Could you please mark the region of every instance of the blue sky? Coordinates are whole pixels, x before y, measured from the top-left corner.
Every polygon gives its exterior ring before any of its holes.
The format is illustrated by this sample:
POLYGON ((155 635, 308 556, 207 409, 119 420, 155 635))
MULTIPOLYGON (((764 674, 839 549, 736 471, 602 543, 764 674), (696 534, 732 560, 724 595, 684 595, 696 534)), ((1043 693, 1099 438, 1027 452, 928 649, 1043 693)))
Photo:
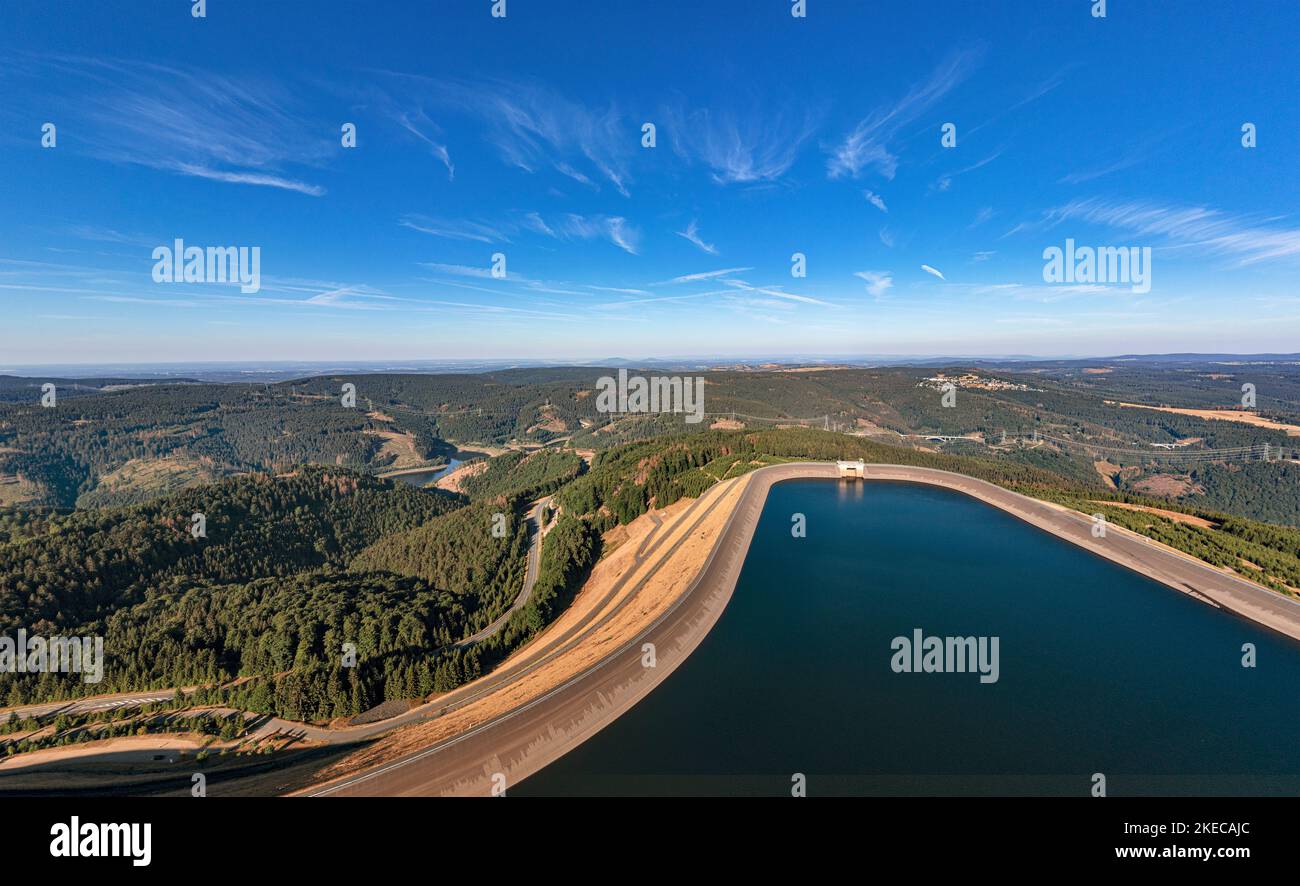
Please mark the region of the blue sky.
POLYGON ((1139 352, 1300 350, 1300 81, 1294 61, 1300 9, 1293 1, 1108 3, 1106 19, 1093 18, 1091 0, 968 3, 807 1, 807 18, 792 18, 787 0, 705 3, 508 0, 505 19, 490 16, 491 0, 301 4, 208 0, 206 19, 192 18, 188 0, 110 4, 12 0, 0 12, 0 225, 0 363, 809 355, 1088 355, 1139 352), (1122 286, 1044 283, 1043 250, 1070 238, 1082 245, 1152 247, 1151 291, 1122 286), (261 290, 249 295, 226 283, 154 283, 152 250, 180 238, 189 245, 260 247, 261 290), (506 255, 507 279, 490 277, 492 254, 506 255), (1257 125, 1258 148, 1241 147, 1244 122, 1257 125), (342 148, 340 126, 357 125, 357 147, 342 148), (57 125, 57 147, 41 147, 43 123, 57 125), (807 277, 791 276, 793 253, 807 255, 807 277), (941 146, 943 124, 955 124, 957 147, 941 146), (641 147, 645 122, 656 124, 656 147, 641 147))

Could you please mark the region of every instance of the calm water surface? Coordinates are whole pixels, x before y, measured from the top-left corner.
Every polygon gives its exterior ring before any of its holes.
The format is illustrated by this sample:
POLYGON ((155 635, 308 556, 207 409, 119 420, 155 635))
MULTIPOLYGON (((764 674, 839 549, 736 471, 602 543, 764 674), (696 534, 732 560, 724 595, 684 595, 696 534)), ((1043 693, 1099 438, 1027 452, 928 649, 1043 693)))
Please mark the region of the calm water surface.
POLYGON ((455 456, 449 457, 448 464, 442 467, 407 473, 393 475, 390 479, 399 480, 415 487, 421 488, 437 480, 456 469, 464 461, 475 458, 487 458, 485 453, 466 450, 456 450, 455 456))
POLYGON ((653 693, 597 736, 511 791, 514 795, 657 794, 789 794, 793 773, 806 774, 809 794, 1088 794, 1094 772, 1106 775, 1108 794, 1300 794, 1300 645, 1123 569, 959 493, 912 484, 796 480, 778 484, 769 497, 734 595, 718 623, 690 658, 653 693), (917 628, 929 635, 1000 637, 1000 678, 982 685, 977 674, 898 674, 891 669, 891 640, 917 628), (791 514, 807 516, 807 538, 791 537, 791 514), (1244 643, 1256 644, 1258 667, 1241 667, 1244 643))
POLYGON ((417 488, 421 488, 451 472, 461 463, 461 459, 451 458, 445 467, 393 475, 391 479, 400 481, 417 488))

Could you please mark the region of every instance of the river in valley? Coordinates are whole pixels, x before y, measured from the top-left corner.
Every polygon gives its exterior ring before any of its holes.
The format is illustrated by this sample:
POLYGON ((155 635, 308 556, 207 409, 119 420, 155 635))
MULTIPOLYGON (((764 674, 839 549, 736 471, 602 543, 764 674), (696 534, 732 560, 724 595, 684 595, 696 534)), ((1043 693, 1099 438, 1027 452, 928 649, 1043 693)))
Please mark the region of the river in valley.
POLYGON ((1108 795, 1300 794, 1300 644, 1122 568, 959 493, 923 485, 806 479, 782 482, 772 489, 733 597, 715 627, 686 662, 649 696, 589 741, 509 791, 516 795, 789 795, 798 773, 811 795, 1089 795, 1100 773, 1108 795), (982 682, 978 673, 895 672, 897 637, 911 638, 921 636, 998 638, 997 680, 982 682), (792 537, 792 514, 806 516, 807 537, 792 537), (1256 667, 1243 667, 1243 644, 1254 644, 1256 667))

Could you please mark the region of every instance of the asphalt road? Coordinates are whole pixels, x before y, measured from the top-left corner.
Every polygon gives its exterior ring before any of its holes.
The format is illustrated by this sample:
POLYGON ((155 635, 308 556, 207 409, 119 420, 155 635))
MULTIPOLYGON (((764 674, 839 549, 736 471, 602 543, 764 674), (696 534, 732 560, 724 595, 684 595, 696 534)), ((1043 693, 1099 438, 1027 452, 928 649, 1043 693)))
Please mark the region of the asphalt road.
POLYGON ((543 526, 542 519, 545 509, 551 502, 554 496, 548 496, 536 501, 530 513, 529 520, 532 525, 532 535, 526 557, 526 572, 522 589, 510 608, 486 627, 455 644, 460 647, 472 645, 496 634, 510 619, 516 613, 527 605, 539 574, 542 541, 547 533, 547 528, 543 526))

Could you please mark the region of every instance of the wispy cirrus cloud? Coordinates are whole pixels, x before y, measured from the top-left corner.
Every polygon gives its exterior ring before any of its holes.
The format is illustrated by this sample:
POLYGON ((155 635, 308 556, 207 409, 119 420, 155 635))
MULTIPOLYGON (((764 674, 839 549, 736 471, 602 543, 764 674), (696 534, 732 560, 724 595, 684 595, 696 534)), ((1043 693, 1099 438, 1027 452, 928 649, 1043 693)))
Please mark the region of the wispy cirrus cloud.
POLYGON ((1300 256, 1300 228, 1274 226, 1258 218, 1231 214, 1209 207, 1165 205, 1141 201, 1119 201, 1090 198, 1073 201, 1046 213, 1045 222, 1050 225, 1072 220, 1119 228, 1139 235, 1165 238, 1171 246, 1200 249, 1209 254, 1235 256, 1242 266, 1277 259, 1292 259, 1300 256))
POLYGON ((915 85, 897 102, 880 107, 864 118, 843 138, 829 149, 830 156, 826 164, 829 178, 858 178, 865 170, 872 169, 887 179, 894 179, 899 161, 891 146, 903 129, 911 124, 970 75, 980 62, 983 50, 971 49, 953 53, 924 81, 915 85))
POLYGON ((410 111, 396 110, 392 112, 395 121, 404 129, 426 145, 434 156, 447 168, 449 182, 454 180, 455 170, 448 148, 443 140, 441 127, 434 123, 423 110, 418 108, 410 111))
POLYGON ((566 214, 547 219, 537 212, 530 212, 517 217, 496 222, 466 219, 453 220, 437 219, 416 215, 408 215, 399 220, 400 225, 425 234, 446 239, 494 243, 510 243, 512 237, 526 231, 558 240, 575 241, 605 240, 631 254, 638 254, 642 237, 641 231, 623 216, 566 214))
POLYGON ((463 219, 458 220, 438 219, 420 215, 409 215, 399 219, 398 225, 439 238, 489 243, 498 242, 510 242, 507 230, 498 225, 480 221, 463 219))
POLYGON ((436 272, 464 277, 485 278, 493 278, 492 268, 433 262, 421 262, 420 265, 436 272))
POLYGON ((866 291, 875 298, 882 298, 893 285, 892 273, 885 271, 860 271, 853 274, 866 282, 866 291))
POLYGON ((604 239, 631 254, 638 254, 641 240, 641 231, 622 217, 601 215, 589 216, 568 213, 553 226, 559 238, 585 240, 604 239))
POLYGON ((949 191, 955 178, 979 169, 993 162, 1001 156, 1003 150, 999 149, 992 154, 976 162, 951 173, 942 176, 931 185, 931 190, 943 192, 949 191))
POLYGON ((613 104, 598 109, 568 98, 554 90, 535 83, 497 79, 479 80, 443 79, 384 71, 394 85, 385 92, 392 106, 431 107, 445 114, 471 118, 483 127, 483 136, 506 164, 532 174, 547 168, 587 187, 598 188, 603 180, 624 196, 629 196, 628 158, 636 141, 628 136, 628 123, 613 104))
POLYGON ((394 306, 383 302, 405 301, 396 297, 377 292, 366 287, 356 286, 346 286, 318 293, 302 301, 304 305, 352 310, 392 310, 394 306))
POLYGON ((174 171, 191 176, 230 183, 268 186, 297 192, 312 196, 322 196, 325 192, 325 188, 303 182, 274 175, 250 172, 236 172, 206 167, 193 164, 183 163, 171 167, 174 171))
POLYGON ((1152 156, 1160 142, 1159 138, 1147 140, 1142 143, 1132 147, 1118 158, 1103 164, 1064 175, 1057 183, 1074 185, 1086 183, 1143 163, 1152 156))
POLYGON ((749 266, 739 268, 730 268, 711 271, 694 273, 680 276, 651 285, 673 285, 720 278, 752 270, 749 266))
POLYGON ((677 155, 689 163, 700 163, 708 168, 714 181, 722 185, 768 183, 780 179, 793 165, 800 149, 815 131, 820 116, 817 112, 791 105, 743 114, 727 110, 700 109, 688 112, 679 107, 666 109, 664 113, 672 146, 677 155))
POLYGON ((301 115, 293 91, 278 82, 200 72, 174 66, 54 54, 16 59, 5 64, 5 74, 32 80, 26 93, 61 108, 61 118, 79 134, 75 143, 95 157, 113 163, 140 165, 180 175, 235 184, 269 187, 317 197, 326 189, 289 171, 294 167, 320 167, 331 154, 331 141, 301 115))
POLYGON ((776 286, 754 286, 743 280, 727 279, 723 283, 739 291, 758 294, 774 299, 826 306, 831 304, 813 297, 785 292, 783 288, 776 286))
POLYGON ((1033 88, 1025 97, 1011 105, 1010 107, 988 119, 965 130, 966 138, 970 136, 1016 111, 1036 101, 1061 86, 1066 81, 1066 75, 1079 66, 1075 63, 1067 66, 1056 72, 1033 88))
POLYGON ((137 233, 126 233, 110 228, 91 225, 79 224, 68 228, 67 233, 74 237, 84 240, 135 246, 156 246, 159 238, 137 233))
POLYGON ((619 294, 642 296, 648 296, 652 294, 648 290, 636 288, 620 287, 613 287, 587 284, 585 288, 595 291, 602 292, 611 292, 619 294))
POLYGON ((700 249, 708 254, 717 255, 718 251, 715 245, 703 241, 698 232, 698 224, 696 220, 692 220, 685 231, 679 231, 674 233, 687 240, 700 249))
POLYGON ((863 190, 864 197, 874 206, 883 212, 888 213, 888 208, 882 196, 870 190, 863 190))

